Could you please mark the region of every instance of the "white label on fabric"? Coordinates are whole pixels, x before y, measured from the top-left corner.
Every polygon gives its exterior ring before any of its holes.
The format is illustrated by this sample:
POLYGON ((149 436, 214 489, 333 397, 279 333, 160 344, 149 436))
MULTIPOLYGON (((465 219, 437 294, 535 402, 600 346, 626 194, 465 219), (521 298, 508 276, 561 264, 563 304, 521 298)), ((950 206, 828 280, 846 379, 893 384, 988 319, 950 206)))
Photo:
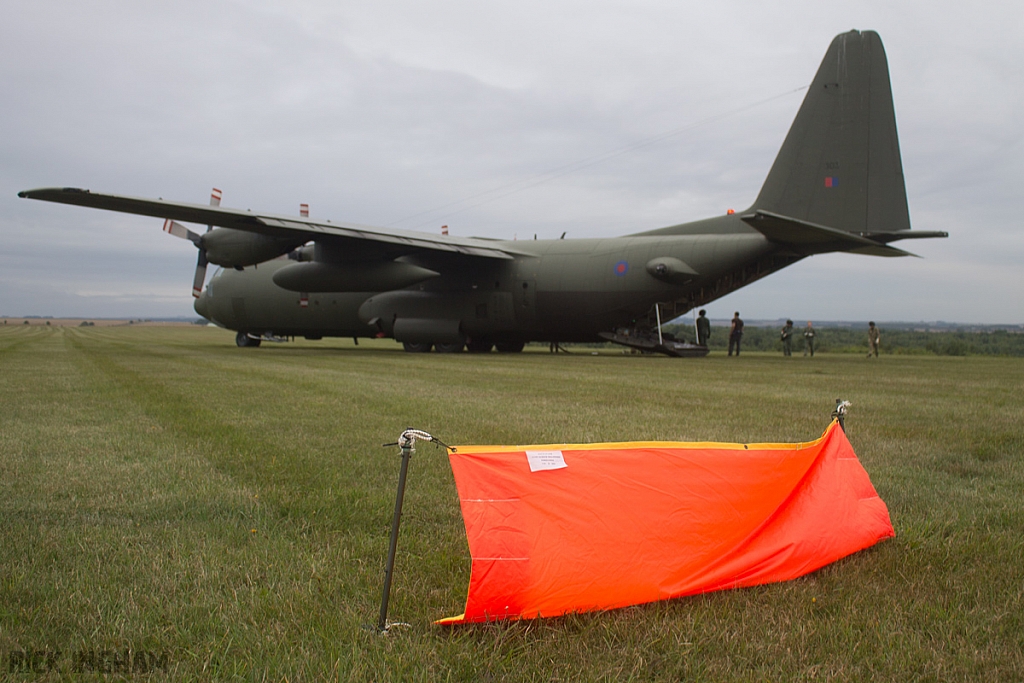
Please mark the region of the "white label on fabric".
POLYGON ((527 456, 531 472, 558 469, 568 467, 564 460, 562 451, 557 450, 551 451, 526 451, 527 456))

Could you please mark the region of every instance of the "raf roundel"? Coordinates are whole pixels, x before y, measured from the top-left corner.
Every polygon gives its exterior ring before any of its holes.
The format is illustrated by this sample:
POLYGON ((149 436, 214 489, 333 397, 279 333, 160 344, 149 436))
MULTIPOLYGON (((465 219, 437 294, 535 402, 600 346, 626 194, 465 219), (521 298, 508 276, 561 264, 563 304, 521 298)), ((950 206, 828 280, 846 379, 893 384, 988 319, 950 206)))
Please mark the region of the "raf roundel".
POLYGON ((629 265, 627 261, 620 261, 615 264, 614 268, 614 272, 616 276, 621 277, 627 274, 629 270, 629 265))

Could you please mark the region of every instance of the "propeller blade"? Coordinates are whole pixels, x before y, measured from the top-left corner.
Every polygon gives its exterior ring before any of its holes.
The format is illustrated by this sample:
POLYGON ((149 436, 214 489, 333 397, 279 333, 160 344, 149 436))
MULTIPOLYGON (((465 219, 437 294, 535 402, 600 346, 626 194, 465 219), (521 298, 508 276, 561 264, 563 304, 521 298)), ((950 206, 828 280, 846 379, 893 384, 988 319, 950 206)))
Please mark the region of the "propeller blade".
MULTIPOLYGON (((198 260, 194 277, 192 294, 194 298, 198 299, 201 295, 205 282, 205 278, 208 261, 205 249, 202 244, 200 236, 191 233, 195 238, 193 241, 199 249, 198 260)), ((210 206, 220 206, 222 197, 222 191, 217 188, 212 188, 210 199, 210 206)), ((213 225, 208 225, 207 232, 209 232, 213 229, 213 225)))
POLYGON ((191 240, 196 246, 201 248, 201 237, 184 226, 170 219, 166 219, 162 230, 179 238, 191 240))
MULTIPOLYGON (((222 193, 220 189, 216 188, 212 188, 210 200, 210 205, 219 207, 221 203, 222 193)), ((208 225, 207 233, 213 230, 213 225, 208 225)))
POLYGON ((192 291, 193 297, 198 299, 201 295, 205 280, 206 270, 208 262, 206 256, 206 251, 200 247, 198 260, 194 278, 193 289, 192 291))

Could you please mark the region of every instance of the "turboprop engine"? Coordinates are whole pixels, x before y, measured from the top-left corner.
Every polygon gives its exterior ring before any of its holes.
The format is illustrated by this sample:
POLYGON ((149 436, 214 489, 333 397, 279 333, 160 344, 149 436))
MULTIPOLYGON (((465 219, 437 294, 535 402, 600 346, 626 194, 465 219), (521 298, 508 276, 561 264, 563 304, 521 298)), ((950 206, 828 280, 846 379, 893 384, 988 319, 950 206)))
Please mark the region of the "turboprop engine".
MULTIPOLYGON (((206 233, 201 235, 170 219, 165 219, 163 230, 171 235, 191 241, 199 251, 193 286, 193 296, 198 299, 201 294, 205 280, 206 269, 209 262, 225 267, 239 268, 264 262, 291 251, 302 245, 303 241, 296 238, 273 237, 227 228, 215 228, 210 224, 206 233)), ((220 188, 212 188, 210 206, 220 207, 222 195, 220 188)))
POLYGON ((201 236, 201 248, 205 250, 207 260, 219 266, 239 268, 264 262, 289 252, 303 243, 303 239, 275 237, 227 228, 215 228, 201 236))

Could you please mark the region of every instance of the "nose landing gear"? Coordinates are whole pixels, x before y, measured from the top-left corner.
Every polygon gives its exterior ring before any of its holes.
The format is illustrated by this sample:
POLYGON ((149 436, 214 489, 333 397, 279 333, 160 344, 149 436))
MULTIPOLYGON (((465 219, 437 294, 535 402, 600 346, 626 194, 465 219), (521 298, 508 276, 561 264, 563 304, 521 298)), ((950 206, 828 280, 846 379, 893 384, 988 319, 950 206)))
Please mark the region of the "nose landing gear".
POLYGON ((252 348, 259 347, 261 343, 261 338, 250 334, 241 330, 236 336, 236 346, 244 348, 252 348))

